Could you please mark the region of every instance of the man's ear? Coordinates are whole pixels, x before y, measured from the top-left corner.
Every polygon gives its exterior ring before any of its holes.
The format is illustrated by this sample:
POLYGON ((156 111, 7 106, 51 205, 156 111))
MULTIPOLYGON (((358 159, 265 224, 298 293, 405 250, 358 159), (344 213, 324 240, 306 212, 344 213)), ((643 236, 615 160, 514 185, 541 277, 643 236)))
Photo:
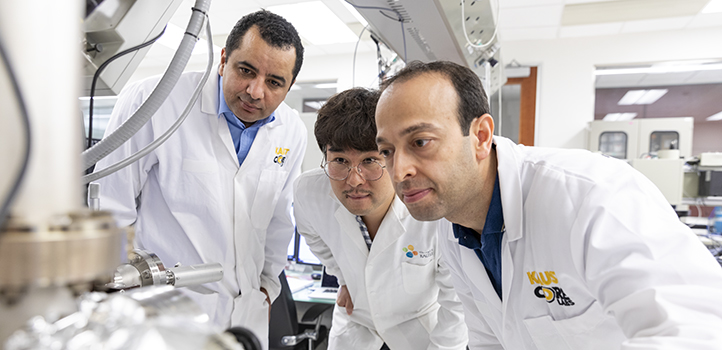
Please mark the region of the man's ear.
POLYGON ((479 117, 478 117, 471 122, 469 132, 469 136, 471 136, 472 150, 479 161, 487 158, 491 152, 494 127, 494 121, 490 114, 485 114, 479 117))
POLYGON ((224 47, 221 52, 219 70, 218 74, 223 77, 223 71, 227 62, 226 61, 227 57, 226 56, 226 48, 224 47))

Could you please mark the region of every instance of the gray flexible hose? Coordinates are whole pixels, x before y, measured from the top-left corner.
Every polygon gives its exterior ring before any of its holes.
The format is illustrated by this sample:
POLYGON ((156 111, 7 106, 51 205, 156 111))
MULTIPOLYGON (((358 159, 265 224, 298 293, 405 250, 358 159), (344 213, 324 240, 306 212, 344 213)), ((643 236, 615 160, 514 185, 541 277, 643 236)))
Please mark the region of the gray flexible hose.
POLYGON ((81 154, 82 170, 87 169, 119 147, 134 135, 155 113, 168 96, 175 85, 188 62, 203 25, 204 18, 210 7, 210 0, 196 0, 191 18, 186 29, 186 32, 167 70, 151 94, 136 112, 115 131, 103 139, 94 146, 81 154))
POLYGON ((208 19, 206 19, 206 33, 208 45, 208 61, 206 69, 201 79, 195 89, 190 99, 181 115, 165 133, 142 149, 127 158, 112 165, 102 170, 86 175, 82 177, 82 183, 86 184, 109 175, 131 164, 154 150, 168 139, 180 126, 184 122, 200 95, 205 84, 213 69, 213 49, 212 36, 210 24, 208 19))

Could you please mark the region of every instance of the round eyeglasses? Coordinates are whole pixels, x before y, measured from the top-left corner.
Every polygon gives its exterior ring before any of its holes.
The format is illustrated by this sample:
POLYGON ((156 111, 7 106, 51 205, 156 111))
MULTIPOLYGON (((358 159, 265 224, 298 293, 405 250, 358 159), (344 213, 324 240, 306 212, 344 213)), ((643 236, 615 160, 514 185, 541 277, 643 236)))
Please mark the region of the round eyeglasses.
POLYGON ((377 160, 371 159, 365 159, 356 166, 354 167, 346 160, 334 160, 328 161, 321 165, 328 177, 333 180, 342 181, 348 178, 352 168, 356 169, 361 177, 368 181, 376 181, 382 177, 385 166, 382 166, 377 160))

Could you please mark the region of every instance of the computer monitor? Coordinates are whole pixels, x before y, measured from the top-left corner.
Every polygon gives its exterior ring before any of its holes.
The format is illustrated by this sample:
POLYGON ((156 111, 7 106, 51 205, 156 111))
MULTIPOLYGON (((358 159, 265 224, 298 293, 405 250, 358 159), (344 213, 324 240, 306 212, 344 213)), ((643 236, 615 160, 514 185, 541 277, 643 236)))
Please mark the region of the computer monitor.
POLYGON ((287 250, 287 260, 290 261, 294 261, 295 259, 296 253, 296 245, 298 234, 296 231, 293 236, 293 237, 289 243, 287 250))
POLYGON ((298 244, 297 257, 297 262, 302 264, 315 265, 321 265, 321 261, 313 254, 306 242, 304 237, 297 233, 298 244))

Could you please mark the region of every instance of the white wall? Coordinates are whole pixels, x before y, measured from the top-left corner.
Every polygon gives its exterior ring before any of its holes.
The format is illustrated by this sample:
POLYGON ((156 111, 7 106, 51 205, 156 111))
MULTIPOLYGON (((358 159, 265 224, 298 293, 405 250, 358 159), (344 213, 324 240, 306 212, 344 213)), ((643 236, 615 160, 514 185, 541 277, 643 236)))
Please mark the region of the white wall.
POLYGON ((586 129, 588 122, 594 119, 594 66, 636 63, 647 63, 672 60, 722 58, 722 27, 702 29, 654 32, 595 37, 503 42, 502 36, 502 54, 505 61, 509 62, 514 59, 524 65, 538 66, 537 111, 535 145, 539 146, 571 148, 586 148, 586 129))

